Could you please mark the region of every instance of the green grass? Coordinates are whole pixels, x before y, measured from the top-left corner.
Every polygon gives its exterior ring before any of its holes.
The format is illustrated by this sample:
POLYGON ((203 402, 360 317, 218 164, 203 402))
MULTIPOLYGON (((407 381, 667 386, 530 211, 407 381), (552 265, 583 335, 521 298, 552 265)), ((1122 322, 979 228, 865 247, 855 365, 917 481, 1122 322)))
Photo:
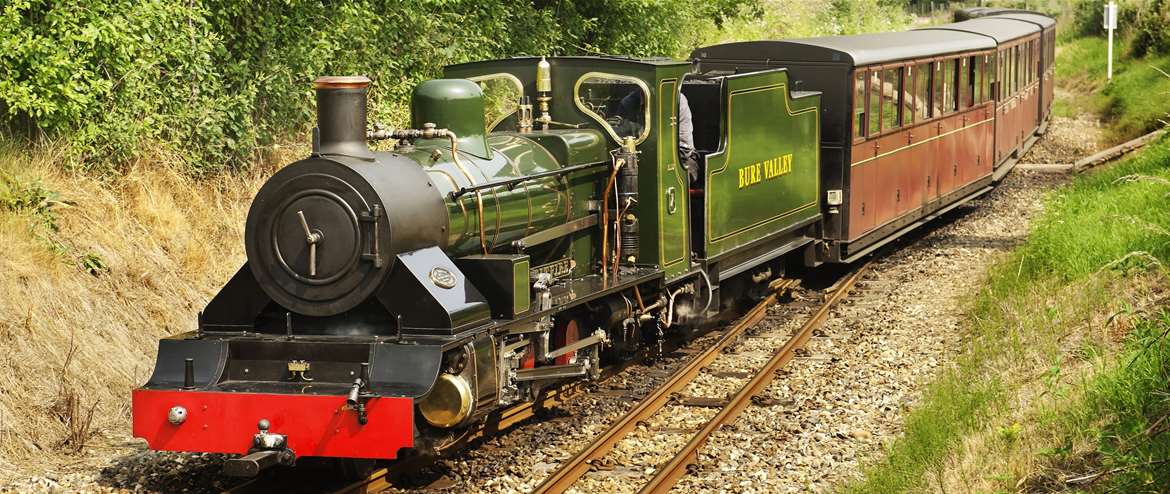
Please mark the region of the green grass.
POLYGON ((1108 139, 1115 141, 1122 141, 1139 136, 1162 125, 1161 121, 1170 121, 1166 114, 1170 111, 1170 77, 1161 72, 1170 73, 1170 55, 1154 55, 1135 59, 1124 53, 1121 42, 1115 42, 1114 79, 1108 83, 1106 73, 1107 47, 1105 39, 1085 37, 1069 40, 1060 47, 1056 67, 1056 78, 1061 88, 1071 92, 1073 96, 1057 99, 1053 109, 1059 116, 1075 116, 1080 113, 1101 114, 1108 124, 1108 139))
POLYGON ((1170 341, 1166 340, 1170 327, 1170 312, 1164 310, 1137 324, 1117 365, 1100 373, 1089 385, 1089 391, 1080 406, 1069 411, 1063 421, 1067 436, 1087 436, 1097 447, 1098 465, 1094 473, 1103 472, 1107 473, 1094 487, 1098 490, 1120 492, 1164 492, 1170 481, 1170 426, 1170 392, 1167 387, 1170 377, 1170 341))
MULTIPOLYGON (((985 288, 973 301, 968 318, 968 343, 953 368, 941 373, 927 389, 919 405, 905 419, 905 434, 889 444, 882 458, 865 467, 863 480, 842 487, 845 493, 876 493, 941 490, 934 479, 940 479, 964 437, 1007 415, 1008 405, 1022 388, 1039 379, 1057 390, 1061 370, 1069 358, 1063 345, 1118 301, 1114 291, 1132 277, 1161 267, 1170 257, 1170 138, 1163 138, 1129 160, 1080 178, 1049 196, 1027 242, 992 268, 985 288)), ((1122 469, 1099 485, 1121 482, 1132 488, 1150 479, 1163 480, 1170 465, 1145 465, 1153 454, 1166 454, 1170 432, 1158 444, 1135 442, 1136 432, 1167 412, 1168 344, 1155 334, 1169 326, 1165 315, 1140 323, 1127 348, 1136 364, 1103 370, 1083 391, 1086 401, 1072 410, 1039 410, 1030 416, 1042 417, 1067 435, 1090 434, 1099 447, 1102 469, 1122 469)), ((1085 339, 1078 352, 1084 358, 1104 352, 1107 342, 1085 339)), ((1021 432, 1015 424, 1000 431, 1007 448, 1021 432)), ((1000 485, 1012 491, 1018 480, 1006 474, 1000 485)))
POLYGON ((1149 262, 1143 252, 1159 259, 1170 259, 1170 199, 1166 195, 1170 188, 1170 174, 1166 171, 1170 158, 1170 141, 1164 138, 1150 148, 1131 159, 1085 177, 1059 190, 1047 199, 1047 212, 1034 226, 1028 242, 1018 251, 1020 282, 1032 283, 1051 276, 1065 282, 1077 280, 1093 273, 1112 263, 1121 263, 1120 267, 1149 262), (1123 261, 1127 255, 1133 262, 1123 261))

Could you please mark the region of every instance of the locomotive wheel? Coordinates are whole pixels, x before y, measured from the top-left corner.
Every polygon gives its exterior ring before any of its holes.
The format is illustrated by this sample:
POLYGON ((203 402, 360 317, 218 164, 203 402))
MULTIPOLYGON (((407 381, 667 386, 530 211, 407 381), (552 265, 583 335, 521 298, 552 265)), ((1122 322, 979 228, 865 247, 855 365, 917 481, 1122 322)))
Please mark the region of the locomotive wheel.
MULTIPOLYGON (((567 318, 562 321, 558 321, 553 330, 552 339, 552 349, 556 349, 578 341, 579 337, 577 321, 571 318, 567 318)), ((554 363, 557 365, 567 365, 575 362, 576 356, 576 350, 561 356, 556 357, 554 363)))
POLYGON ((520 368, 525 369, 531 369, 535 367, 536 344, 530 343, 527 348, 526 354, 521 361, 520 368))

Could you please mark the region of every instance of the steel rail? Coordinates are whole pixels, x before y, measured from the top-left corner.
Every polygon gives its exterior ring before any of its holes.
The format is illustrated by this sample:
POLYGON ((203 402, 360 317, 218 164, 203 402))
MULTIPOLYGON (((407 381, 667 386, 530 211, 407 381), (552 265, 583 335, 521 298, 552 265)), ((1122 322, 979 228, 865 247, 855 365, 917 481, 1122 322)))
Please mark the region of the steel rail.
MULTIPOLYGON (((493 414, 489 419, 475 426, 465 435, 441 448, 438 453, 442 455, 461 450, 462 447, 480 438, 490 436, 513 427, 519 423, 536 415, 539 410, 546 409, 568 401, 583 392, 588 385, 602 382, 628 368, 633 363, 629 361, 604 369, 601 379, 595 381, 577 380, 552 387, 542 392, 535 401, 518 403, 493 414)), ((335 489, 331 488, 321 490, 337 494, 349 494, 379 492, 391 487, 390 480, 394 473, 407 466, 403 461, 397 460, 385 467, 379 467, 367 478, 350 482, 335 489)), ((271 492, 283 488, 270 484, 272 480, 257 477, 223 491, 224 494, 242 494, 252 492, 271 492)), ((300 483, 296 478, 289 480, 293 483, 300 483)))
POLYGON ((867 270, 868 264, 859 268, 838 285, 814 315, 802 325, 755 375, 740 390, 717 415, 707 422, 705 426, 697 432, 678 454, 658 470, 653 478, 638 492, 643 493, 667 493, 687 472, 687 467, 698 461, 698 451, 707 441, 712 433, 724 425, 734 422, 754 397, 766 389, 776 376, 776 372, 789 362, 795 354, 795 350, 803 347, 816 329, 822 326, 834 305, 845 297, 856 281, 867 270))
POLYGON ((590 470, 592 461, 602 458, 619 442, 635 429, 640 422, 651 417, 666 405, 674 393, 682 391, 706 367, 746 330, 763 319, 768 308, 776 302, 779 291, 795 286, 794 280, 784 280, 771 286, 773 292, 741 318, 739 322, 723 334, 717 342, 689 361, 686 365, 675 372, 661 385, 580 452, 547 477, 532 493, 537 494, 564 492, 590 470))

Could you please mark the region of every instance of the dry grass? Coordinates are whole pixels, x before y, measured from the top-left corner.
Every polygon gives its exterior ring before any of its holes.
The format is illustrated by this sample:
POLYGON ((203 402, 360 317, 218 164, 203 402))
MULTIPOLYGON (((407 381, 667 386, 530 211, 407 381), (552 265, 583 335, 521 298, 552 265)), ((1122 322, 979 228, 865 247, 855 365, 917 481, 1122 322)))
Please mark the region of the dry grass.
MULTIPOLYGON (((49 213, 28 208, 0 210, 0 370, 0 484, 19 476, 39 473, 63 462, 95 461, 104 449, 130 444, 129 392, 150 377, 158 338, 193 330, 197 312, 243 262, 243 225, 250 199, 272 167, 259 166, 250 173, 195 180, 166 166, 138 164, 113 181, 63 172, 51 151, 17 152, 0 148, 0 174, 17 184, 37 184, 59 195, 49 213)), ((166 157, 155 156, 142 163, 166 163, 166 157)))

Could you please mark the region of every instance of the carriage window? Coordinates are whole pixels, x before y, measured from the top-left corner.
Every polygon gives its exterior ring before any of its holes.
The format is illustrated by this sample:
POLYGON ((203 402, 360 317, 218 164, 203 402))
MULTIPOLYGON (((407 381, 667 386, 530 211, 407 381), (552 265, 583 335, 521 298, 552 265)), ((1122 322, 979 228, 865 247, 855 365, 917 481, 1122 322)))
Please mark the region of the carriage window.
POLYGON ((901 68, 884 70, 882 89, 883 96, 882 119, 883 130, 887 130, 896 128, 900 126, 900 102, 902 90, 901 79, 901 68))
POLYGON ((958 99, 957 109, 963 109, 969 106, 968 102, 970 93, 969 87, 970 79, 968 57, 963 57, 958 59, 958 82, 956 88, 958 99))
POLYGON ((956 68, 956 61, 952 59, 943 62, 943 75, 942 102, 944 110, 947 114, 956 110, 956 77, 957 73, 956 68))
POLYGON ((853 132, 854 138, 865 137, 865 121, 866 117, 865 106, 865 72, 862 70, 856 70, 855 75, 854 104, 854 130, 853 132))
POLYGON ((1031 65, 1032 59, 1032 44, 1030 42, 1025 45, 1024 56, 1024 61, 1022 65, 1024 78, 1023 81, 1025 86, 1032 81, 1032 69, 1031 65))
POLYGON ((492 132, 504 121, 515 114, 519 100, 523 95, 523 87, 521 82, 516 76, 506 73, 498 73, 467 78, 479 85, 484 94, 484 102, 485 108, 484 117, 487 132, 492 132))
POLYGON ((633 77, 613 74, 590 72, 578 79, 574 89, 574 103, 578 109, 598 122, 614 140, 620 142, 626 137, 633 137, 636 143, 641 143, 648 137, 650 129, 650 113, 648 104, 650 93, 648 86, 641 80, 633 77))
POLYGON ((977 57, 972 57, 972 86, 973 90, 972 97, 972 104, 977 104, 982 102, 984 97, 983 90, 984 81, 983 64, 984 57, 979 56, 977 57))
POLYGON ((1019 92, 1020 86, 1020 72, 1019 68, 1020 60, 1020 46, 1018 45, 1011 49, 1011 63, 1009 67, 1011 71, 1012 89, 1012 93, 1013 95, 1019 92))
POLYGON ((880 109, 882 80, 878 71, 869 71, 869 86, 870 90, 869 101, 869 115, 867 131, 868 135, 873 136, 881 132, 880 109))
POLYGON ((1006 79, 1005 73, 1006 53, 1005 51, 999 51, 996 58, 997 72, 996 79, 999 94, 996 96, 1001 100, 1006 98, 1008 89, 1005 85, 1006 79))
POLYGON ((1032 65, 1032 61, 1034 60, 1035 54, 1032 53, 1032 42, 1028 40, 1027 47, 1027 61, 1024 65, 1024 74, 1026 74, 1025 81, 1028 83, 1032 83, 1032 74, 1035 69, 1032 65))
POLYGON ((991 100, 990 83, 993 76, 992 71, 993 66, 991 64, 989 55, 985 55, 981 57, 979 72, 980 76, 979 85, 980 96, 978 100, 982 103, 991 100))
POLYGON ((908 65, 903 70, 903 79, 902 104, 901 108, 903 125, 909 125, 913 123, 917 112, 917 108, 914 95, 916 68, 912 65, 908 65))
POLYGON ((916 72, 917 76, 915 79, 915 100, 917 120, 924 121, 930 117, 930 112, 929 107, 930 103, 929 94, 929 88, 931 71, 929 63, 922 63, 918 65, 916 72))
POLYGON ((968 83, 969 87, 968 92, 968 106, 973 106, 978 103, 979 93, 979 85, 980 81, 979 64, 981 60, 979 57, 971 57, 967 60, 969 61, 968 76, 968 83))
POLYGON ((933 69, 933 74, 932 79, 933 87, 931 93, 931 113, 932 117, 940 117, 943 113, 943 78, 944 64, 941 60, 932 63, 933 69))
POLYGON ((998 58, 997 53, 993 53, 989 55, 987 68, 988 74, 988 100, 996 100, 995 89, 998 86, 994 83, 998 80, 997 67, 998 69, 998 58))
POLYGON ((1008 49, 1001 53, 1000 59, 1001 71, 1001 91, 1002 93, 1001 98, 1007 99, 1011 96, 1012 85, 1010 79, 1010 70, 1011 50, 1008 49))
POLYGON ((1015 48, 1009 48, 1005 54, 1006 56, 1004 72, 1006 85, 1006 93, 1009 98, 1014 96, 1016 87, 1014 66, 1015 64, 1015 48))

